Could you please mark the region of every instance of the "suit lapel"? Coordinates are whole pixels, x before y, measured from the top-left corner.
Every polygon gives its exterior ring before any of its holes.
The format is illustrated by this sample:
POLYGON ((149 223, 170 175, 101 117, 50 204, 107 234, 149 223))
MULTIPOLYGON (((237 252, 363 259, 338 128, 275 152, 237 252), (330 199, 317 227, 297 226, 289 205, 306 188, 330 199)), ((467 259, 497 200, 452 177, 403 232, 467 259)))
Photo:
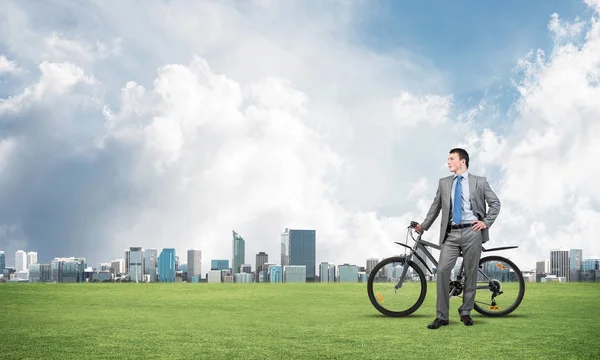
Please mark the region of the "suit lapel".
POLYGON ((473 202, 475 198, 476 191, 477 179, 475 176, 471 175, 469 175, 469 199, 473 202))
POLYGON ((446 190, 444 195, 445 197, 445 201, 450 207, 451 205, 451 195, 453 180, 454 179, 453 176, 450 176, 446 182, 445 185, 446 190))

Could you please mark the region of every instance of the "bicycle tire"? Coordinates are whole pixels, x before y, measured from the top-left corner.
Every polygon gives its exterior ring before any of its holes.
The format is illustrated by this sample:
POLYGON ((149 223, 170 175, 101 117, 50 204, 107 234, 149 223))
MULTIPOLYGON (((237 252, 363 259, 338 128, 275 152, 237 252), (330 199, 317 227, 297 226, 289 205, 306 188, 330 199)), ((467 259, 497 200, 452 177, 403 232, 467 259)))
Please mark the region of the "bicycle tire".
POLYGON ((518 279, 519 285, 519 292, 517 298, 513 304, 505 310, 496 312, 489 312, 487 311, 476 303, 474 305, 474 310, 475 310, 482 315, 490 317, 499 317, 507 315, 514 311, 521 303, 524 297, 525 289, 525 283, 524 278, 521 271, 513 262, 506 258, 498 255, 494 255, 492 256, 488 256, 480 259, 479 264, 480 266, 484 263, 488 261, 501 261, 506 263, 514 269, 518 279))
POLYGON ((405 263, 405 256, 396 256, 384 259, 375 266, 369 275, 367 285, 367 290, 369 298, 373 306, 381 313, 387 316, 394 317, 404 317, 409 315, 416 311, 422 304, 426 296, 427 289, 427 285, 424 273, 413 261, 408 261, 408 266, 412 268, 419 276, 421 284, 421 288, 420 295, 415 304, 408 309, 403 311, 391 311, 382 307, 376 299, 373 289, 373 284, 374 278, 378 271, 389 263, 405 263))

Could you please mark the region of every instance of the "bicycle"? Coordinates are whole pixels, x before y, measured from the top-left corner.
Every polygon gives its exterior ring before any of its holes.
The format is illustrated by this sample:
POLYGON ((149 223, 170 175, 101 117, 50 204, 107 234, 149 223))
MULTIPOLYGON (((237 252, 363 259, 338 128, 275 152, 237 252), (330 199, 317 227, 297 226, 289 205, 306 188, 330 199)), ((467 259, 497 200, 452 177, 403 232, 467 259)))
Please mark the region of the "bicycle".
MULTIPOLYGON (((421 255, 426 256, 437 269, 438 263, 427 247, 439 250, 442 247, 422 239, 420 233, 415 240, 412 230, 418 225, 413 220, 407 229, 407 243, 409 234, 415 243, 412 247, 399 241, 395 243, 409 249, 410 253, 387 258, 377 263, 369 275, 367 285, 368 296, 373 306, 382 314, 393 317, 402 317, 410 315, 422 305, 427 293, 427 282, 422 266, 433 276, 435 275, 421 255), (390 304, 409 296, 418 294, 416 302, 409 299, 406 310, 403 305, 399 310, 392 310, 385 307, 390 304), (397 291, 402 288, 403 292, 397 291)), ((492 255, 480 258, 474 308, 481 315, 492 317, 504 316, 514 311, 520 304, 524 296, 525 288, 525 282, 521 271, 513 262, 501 256, 492 255), (506 290, 511 294, 516 294, 516 298, 507 295, 506 290), (489 301, 483 301, 491 294, 489 301)), ((459 297, 464 288, 464 265, 461 260, 461 265, 455 280, 451 280, 449 284, 449 292, 451 297, 459 297)), ((509 246, 486 249, 482 245, 482 253, 516 248, 519 246, 509 246)), ((463 257, 461 252, 459 259, 463 257)))

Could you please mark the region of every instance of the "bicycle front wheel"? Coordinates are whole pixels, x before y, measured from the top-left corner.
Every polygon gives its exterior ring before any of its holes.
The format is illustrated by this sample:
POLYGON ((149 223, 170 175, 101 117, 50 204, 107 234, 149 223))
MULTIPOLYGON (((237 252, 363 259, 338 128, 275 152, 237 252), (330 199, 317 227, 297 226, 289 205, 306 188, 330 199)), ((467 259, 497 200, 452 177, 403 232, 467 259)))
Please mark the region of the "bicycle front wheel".
POLYGON ((373 269, 368 277, 367 290, 369 298, 372 304, 378 311, 387 316, 394 317, 402 317, 410 315, 420 307, 425 299, 427 288, 426 280, 423 272, 419 266, 412 261, 406 262, 404 257, 390 257, 379 262, 373 269), (400 288, 394 289, 400 280, 405 265, 408 266, 407 272, 400 288))
POLYGON ((523 276, 520 270, 512 261, 500 256, 489 256, 481 259, 479 265, 474 309, 482 315, 493 317, 497 317, 506 315, 514 311, 520 304, 524 296, 525 288, 525 284, 523 276))

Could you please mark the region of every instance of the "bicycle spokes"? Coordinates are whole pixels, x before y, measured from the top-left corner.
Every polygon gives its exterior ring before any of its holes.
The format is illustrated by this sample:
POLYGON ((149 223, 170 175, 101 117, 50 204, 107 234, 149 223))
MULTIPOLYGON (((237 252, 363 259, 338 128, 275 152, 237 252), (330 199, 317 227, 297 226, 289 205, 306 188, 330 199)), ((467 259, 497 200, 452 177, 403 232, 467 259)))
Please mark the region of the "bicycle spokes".
POLYGON ((383 313, 390 316, 403 316, 416 310, 422 301, 424 294, 424 290, 421 276, 412 263, 408 265, 404 262, 399 262, 392 259, 386 259, 376 266, 370 276, 369 291, 372 295, 372 301, 377 309, 383 313), (401 287, 396 286, 401 283, 401 287))
POLYGON ((481 262, 478 274, 475 301, 481 310, 491 315, 495 313, 505 312, 515 306, 520 300, 520 289, 522 280, 519 270, 514 268, 513 264, 505 259, 490 259, 481 262))

